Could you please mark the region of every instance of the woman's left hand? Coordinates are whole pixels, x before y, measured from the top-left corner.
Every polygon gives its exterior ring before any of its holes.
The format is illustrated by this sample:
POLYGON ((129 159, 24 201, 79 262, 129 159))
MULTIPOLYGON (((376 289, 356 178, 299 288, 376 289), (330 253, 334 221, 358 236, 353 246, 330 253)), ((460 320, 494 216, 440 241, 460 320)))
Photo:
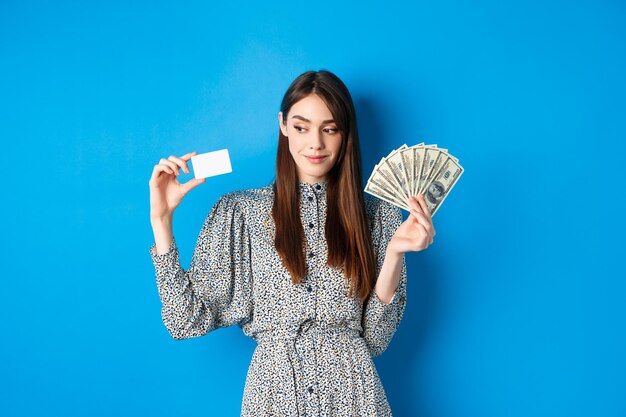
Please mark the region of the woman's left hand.
POLYGON ((397 229, 388 246, 387 250, 397 253, 403 253, 411 251, 420 251, 425 249, 431 244, 436 233, 432 220, 430 212, 424 198, 423 194, 419 194, 417 198, 411 197, 407 200, 411 209, 410 215, 397 229))

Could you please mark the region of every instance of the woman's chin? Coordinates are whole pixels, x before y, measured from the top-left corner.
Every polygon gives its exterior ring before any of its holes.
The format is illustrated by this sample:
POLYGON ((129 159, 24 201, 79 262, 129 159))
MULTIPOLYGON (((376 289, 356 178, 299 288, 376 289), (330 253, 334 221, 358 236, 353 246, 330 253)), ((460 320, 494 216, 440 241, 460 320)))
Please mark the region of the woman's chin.
POLYGON ((307 172, 302 175, 300 175, 300 181, 303 181, 309 183, 314 183, 322 181, 326 179, 326 171, 322 172, 307 172))

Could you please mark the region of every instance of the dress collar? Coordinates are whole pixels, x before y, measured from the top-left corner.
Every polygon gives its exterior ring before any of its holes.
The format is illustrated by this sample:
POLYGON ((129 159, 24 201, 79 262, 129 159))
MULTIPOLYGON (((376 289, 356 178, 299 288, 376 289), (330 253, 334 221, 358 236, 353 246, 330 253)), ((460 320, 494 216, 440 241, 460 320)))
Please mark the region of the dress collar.
POLYGON ((327 180, 322 180, 312 184, 301 181, 298 181, 298 187, 301 193, 302 192, 306 190, 310 190, 318 194, 325 193, 327 189, 328 182, 327 180))

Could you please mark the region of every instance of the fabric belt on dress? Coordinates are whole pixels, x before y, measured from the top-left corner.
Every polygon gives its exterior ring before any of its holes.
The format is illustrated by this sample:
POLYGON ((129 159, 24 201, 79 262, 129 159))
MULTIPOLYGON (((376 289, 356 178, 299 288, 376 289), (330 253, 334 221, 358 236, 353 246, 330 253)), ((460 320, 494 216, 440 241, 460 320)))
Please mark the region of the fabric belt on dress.
POLYGON ((310 320, 301 324, 299 328, 295 329, 275 329, 267 330, 257 333, 254 338, 258 345, 269 340, 294 340, 305 334, 310 335, 315 334, 319 335, 332 334, 344 334, 352 338, 360 337, 360 331, 354 328, 350 328, 346 326, 330 326, 322 327, 310 320))
MULTIPOLYGON (((302 370, 296 347, 296 343, 299 337, 319 336, 328 335, 345 335, 350 338, 356 338, 361 337, 359 330, 345 326, 331 326, 321 327, 312 320, 308 320, 300 325, 297 329, 275 329, 263 331, 256 334, 254 338, 258 345, 272 341, 283 341, 287 351, 287 356, 290 366, 291 380, 287 389, 293 392, 293 397, 297 404, 298 395, 297 382, 298 379, 303 380, 302 370)), ((301 410, 296 410, 299 417, 302 413, 301 410)))

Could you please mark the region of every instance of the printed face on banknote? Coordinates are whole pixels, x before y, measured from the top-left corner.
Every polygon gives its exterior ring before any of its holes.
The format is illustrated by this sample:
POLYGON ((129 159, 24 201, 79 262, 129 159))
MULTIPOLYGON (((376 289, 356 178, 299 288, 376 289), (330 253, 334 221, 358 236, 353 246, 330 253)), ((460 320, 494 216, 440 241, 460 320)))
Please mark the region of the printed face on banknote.
POLYGON ((438 181, 434 181, 436 182, 431 183, 425 195, 429 202, 433 204, 438 204, 444 194, 445 190, 444 186, 438 181))

